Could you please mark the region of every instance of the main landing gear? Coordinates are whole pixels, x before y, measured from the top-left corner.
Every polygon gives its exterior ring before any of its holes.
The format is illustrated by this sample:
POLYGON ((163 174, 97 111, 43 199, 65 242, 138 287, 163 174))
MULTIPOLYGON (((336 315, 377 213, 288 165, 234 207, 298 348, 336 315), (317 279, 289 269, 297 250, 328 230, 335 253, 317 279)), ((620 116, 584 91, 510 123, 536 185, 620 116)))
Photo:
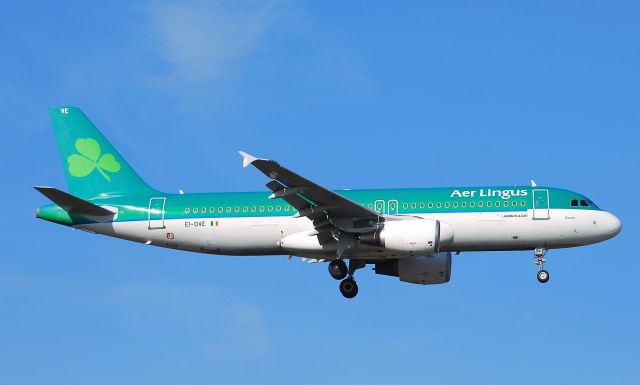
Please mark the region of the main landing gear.
POLYGON ((348 269, 346 263, 341 259, 337 259, 329 262, 328 269, 330 274, 333 278, 337 280, 341 280, 345 278, 348 274, 348 269))
POLYGON ((536 263, 538 267, 537 278, 540 283, 545 283, 549 281, 549 275, 548 271, 544 270, 544 262, 546 262, 544 255, 546 254, 546 250, 541 248, 535 248, 534 254, 536 259, 536 263))
POLYGON ((344 297, 349 299, 353 298, 357 295, 358 291, 358 287, 356 281, 352 278, 347 278, 340 282, 339 288, 341 293, 344 297))
POLYGON ((365 266, 363 261, 350 259, 348 268, 343 259, 337 259, 330 262, 328 268, 330 275, 337 280, 341 280, 339 287, 341 294, 346 298, 354 298, 358 293, 358 286, 353 276, 356 270, 365 266))

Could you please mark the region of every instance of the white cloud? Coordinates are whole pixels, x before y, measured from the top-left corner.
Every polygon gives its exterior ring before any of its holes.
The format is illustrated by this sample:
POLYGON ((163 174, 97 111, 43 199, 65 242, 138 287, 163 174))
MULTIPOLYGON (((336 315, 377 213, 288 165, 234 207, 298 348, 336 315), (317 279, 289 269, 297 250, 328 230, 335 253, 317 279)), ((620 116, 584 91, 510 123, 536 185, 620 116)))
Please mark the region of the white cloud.
POLYGON ((151 18, 153 28, 158 40, 160 54, 170 65, 169 75, 175 80, 194 82, 212 80, 227 74, 241 61, 261 51, 266 36, 282 15, 284 8, 281 2, 271 0, 255 2, 226 2, 178 1, 151 5, 145 10, 151 18))

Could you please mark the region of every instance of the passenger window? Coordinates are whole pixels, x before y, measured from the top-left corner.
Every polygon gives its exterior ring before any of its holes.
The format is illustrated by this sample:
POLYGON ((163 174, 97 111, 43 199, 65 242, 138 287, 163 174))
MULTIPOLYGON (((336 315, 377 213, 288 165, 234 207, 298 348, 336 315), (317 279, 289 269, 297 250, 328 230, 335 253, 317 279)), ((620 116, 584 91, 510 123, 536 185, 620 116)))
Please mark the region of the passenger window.
POLYGON ((373 207, 374 206, 370 203, 367 205, 369 209, 372 209, 373 207))
POLYGON ((453 205, 454 208, 458 208, 458 202, 454 202, 453 205))
POLYGON ((276 206, 276 211, 279 212, 281 211, 281 206, 276 206))
POLYGON ((239 213, 240 211, 240 209, 237 205, 234 210, 235 213, 239 213))
POLYGON ((424 209, 425 206, 423 202, 420 203, 420 208, 423 209, 424 209))
POLYGON ((575 207, 578 206, 578 200, 576 199, 572 199, 571 202, 571 206, 575 207))
POLYGON ((214 213, 215 212, 215 208, 214 207, 210 207, 209 210, 210 213, 214 213))
POLYGON ((492 206, 492 202, 490 201, 489 200, 486 204, 487 207, 491 207, 492 206))
POLYGON ((461 205, 462 208, 466 208, 467 204, 466 202, 462 202, 461 205))
POLYGON ((231 207, 227 207, 226 210, 227 213, 230 213, 231 211, 231 207))
POLYGON ((513 207, 517 206, 517 202, 516 201, 512 201, 512 206, 515 206, 513 207))
POLYGON ((408 208, 408 204, 406 203, 404 203, 403 206, 404 209, 407 209, 408 208))
POLYGON ((252 206, 251 208, 251 212, 256 212, 257 209, 256 206, 252 206))
POLYGON ((503 203, 504 207, 508 207, 509 203, 508 201, 504 201, 504 205, 503 203))
POLYGON ((441 208, 442 206, 442 205, 439 201, 436 205, 437 208, 441 208))
POLYGON ((483 202, 481 201, 479 202, 478 203, 478 207, 483 207, 483 202))
POLYGON ((449 208, 450 207, 450 203, 448 202, 445 203, 445 208, 449 208))
POLYGON ((433 203, 429 202, 431 203, 428 203, 428 208, 433 208, 433 203))
POLYGON ((471 208, 475 207, 475 202, 470 202, 470 206, 471 208))
POLYGON ((190 208, 186 207, 188 208, 185 208, 185 214, 189 214, 190 212, 190 208))
POLYGON ((244 213, 248 212, 248 207, 246 206, 243 207, 243 212, 246 212, 244 213))
POLYGON ((194 208, 193 211, 194 215, 196 213, 198 213, 198 208, 194 208))
MULTIPOLYGON (((417 205, 416 207, 416 203, 412 203, 411 206, 412 209, 416 209, 417 205)), ((393 205, 392 203, 392 207, 393 209, 393 205)))
POLYGON ((203 214, 207 212, 207 211, 206 207, 203 207, 201 211, 203 214))
POLYGON ((272 212, 273 210, 273 206, 268 206, 267 210, 269 211, 267 212, 272 212))
POLYGON ((289 207, 288 205, 284 207, 284 210, 288 212, 290 209, 290 205, 289 207))
POLYGON ((264 212, 265 209, 264 206, 260 206, 259 210, 260 212, 264 212))
POLYGON ((526 206, 526 203, 523 199, 520 203, 521 206, 524 207, 526 206))
POLYGON ((586 200, 582 199, 581 201, 580 199, 580 205, 584 207, 590 206, 590 205, 586 200))
POLYGON ((218 209, 218 213, 222 213, 224 209, 222 208, 224 207, 219 207, 218 209))

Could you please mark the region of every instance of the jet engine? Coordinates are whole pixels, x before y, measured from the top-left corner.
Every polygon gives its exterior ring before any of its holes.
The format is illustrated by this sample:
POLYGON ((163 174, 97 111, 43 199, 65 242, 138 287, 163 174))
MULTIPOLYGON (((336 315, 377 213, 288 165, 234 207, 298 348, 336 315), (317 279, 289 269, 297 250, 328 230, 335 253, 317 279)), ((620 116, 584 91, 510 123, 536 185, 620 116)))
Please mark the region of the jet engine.
POLYGON ((453 230, 447 223, 438 220, 424 219, 411 219, 407 220, 386 221, 382 227, 374 232, 362 234, 358 237, 358 241, 362 244, 377 247, 382 247, 391 252, 395 252, 399 254, 412 256, 417 255, 431 255, 438 252, 441 246, 451 243, 454 237, 453 230))
POLYGON ((440 284, 448 282, 451 276, 451 252, 442 252, 431 255, 396 259, 381 262, 376 264, 374 269, 376 274, 388 275, 398 277, 401 281, 406 282, 420 284, 440 284))

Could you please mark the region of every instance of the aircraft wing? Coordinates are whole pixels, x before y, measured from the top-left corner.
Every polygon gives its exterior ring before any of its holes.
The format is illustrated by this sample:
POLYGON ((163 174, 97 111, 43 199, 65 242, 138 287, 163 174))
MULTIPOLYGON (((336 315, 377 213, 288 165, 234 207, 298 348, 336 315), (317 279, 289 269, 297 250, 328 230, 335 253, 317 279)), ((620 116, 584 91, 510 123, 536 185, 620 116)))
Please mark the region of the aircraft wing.
POLYGON ((321 234, 337 228, 343 231, 355 233, 369 231, 381 220, 381 215, 345 197, 319 185, 282 166, 275 161, 257 158, 241 151, 239 152, 243 157, 243 166, 252 165, 262 172, 272 180, 265 185, 273 192, 269 198, 282 198, 294 207, 298 212, 296 216, 303 216, 312 220, 322 244, 330 238, 321 234))

